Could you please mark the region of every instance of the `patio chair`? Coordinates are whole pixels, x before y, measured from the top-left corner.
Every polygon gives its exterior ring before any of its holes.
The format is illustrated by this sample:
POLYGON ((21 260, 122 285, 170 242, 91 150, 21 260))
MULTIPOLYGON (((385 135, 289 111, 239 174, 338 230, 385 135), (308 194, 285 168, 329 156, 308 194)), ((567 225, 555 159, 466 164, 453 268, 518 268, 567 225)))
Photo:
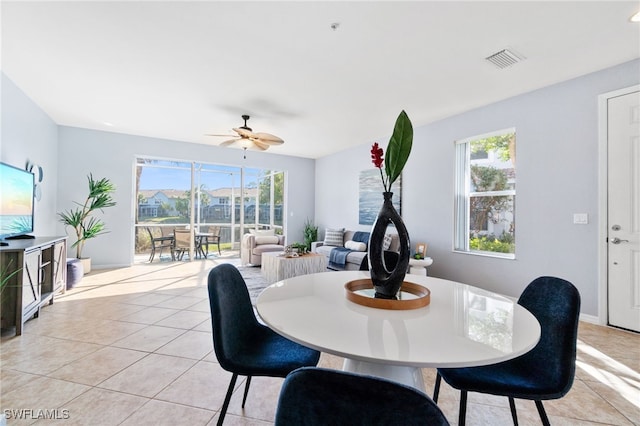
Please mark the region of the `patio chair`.
POLYGON ((194 254, 198 253, 202 250, 200 244, 199 240, 195 238, 195 231, 188 229, 174 229, 174 248, 173 250, 177 259, 182 260, 185 252, 188 253, 191 247, 191 241, 194 240, 194 254))
MULTIPOLYGON (((151 227, 145 227, 148 233, 150 238, 151 247, 151 251, 150 255, 149 262, 153 262, 157 250, 159 258, 161 258, 162 252, 165 248, 169 249, 172 259, 175 260, 175 256, 173 248, 174 239, 173 235, 167 236, 164 235, 160 236, 155 236, 153 231, 151 227)), ((165 229, 161 228, 161 232, 165 229)))

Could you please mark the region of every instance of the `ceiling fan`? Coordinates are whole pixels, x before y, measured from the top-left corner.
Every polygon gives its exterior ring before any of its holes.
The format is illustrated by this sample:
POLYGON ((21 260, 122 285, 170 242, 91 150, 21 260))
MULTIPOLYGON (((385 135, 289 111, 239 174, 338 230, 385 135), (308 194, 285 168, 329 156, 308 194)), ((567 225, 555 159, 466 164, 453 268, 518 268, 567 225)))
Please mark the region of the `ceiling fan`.
POLYGON ((251 128, 247 126, 247 121, 251 117, 248 115, 242 115, 242 119, 244 120, 244 125, 233 129, 238 135, 230 135, 208 134, 206 136, 223 137, 229 137, 233 138, 220 143, 219 146, 225 146, 236 145, 242 148, 246 152, 247 149, 255 149, 263 151, 267 150, 271 145, 279 145, 285 143, 282 139, 272 134, 260 132, 254 132, 251 128))

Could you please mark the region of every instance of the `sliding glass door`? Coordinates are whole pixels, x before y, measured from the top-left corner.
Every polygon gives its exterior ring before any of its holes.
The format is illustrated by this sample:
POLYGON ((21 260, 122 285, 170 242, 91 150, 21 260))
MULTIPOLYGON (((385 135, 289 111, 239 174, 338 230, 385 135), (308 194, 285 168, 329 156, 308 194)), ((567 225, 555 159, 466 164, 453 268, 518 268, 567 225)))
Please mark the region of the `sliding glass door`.
MULTIPOLYGON (((138 260, 148 260, 143 255, 150 252, 153 236, 170 235, 175 228, 193 228, 207 233, 213 227, 220 232, 220 244, 227 256, 238 250, 242 235, 252 229, 275 229, 277 233, 282 233, 284 228, 284 172, 201 163, 138 157, 136 165, 136 255, 138 260)), ((161 256, 166 260, 171 254, 166 253, 161 256)), ((217 253, 217 247, 208 253, 217 253)))

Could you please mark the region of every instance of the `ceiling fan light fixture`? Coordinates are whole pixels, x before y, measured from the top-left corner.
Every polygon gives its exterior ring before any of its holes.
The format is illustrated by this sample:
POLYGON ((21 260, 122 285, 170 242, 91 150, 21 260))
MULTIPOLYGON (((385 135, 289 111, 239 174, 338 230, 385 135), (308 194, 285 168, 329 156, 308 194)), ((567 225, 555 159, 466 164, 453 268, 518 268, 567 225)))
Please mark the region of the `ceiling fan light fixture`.
POLYGON ((640 23, 640 11, 638 12, 637 12, 632 16, 630 18, 630 22, 636 23, 640 23))
POLYGON ((233 129, 237 135, 224 135, 210 134, 207 136, 224 137, 232 137, 232 139, 227 140, 219 144, 219 146, 234 146, 242 148, 246 152, 247 149, 258 150, 263 151, 267 150, 270 146, 283 144, 285 142, 280 138, 269 133, 255 132, 246 124, 250 117, 249 115, 242 115, 245 124, 233 129))

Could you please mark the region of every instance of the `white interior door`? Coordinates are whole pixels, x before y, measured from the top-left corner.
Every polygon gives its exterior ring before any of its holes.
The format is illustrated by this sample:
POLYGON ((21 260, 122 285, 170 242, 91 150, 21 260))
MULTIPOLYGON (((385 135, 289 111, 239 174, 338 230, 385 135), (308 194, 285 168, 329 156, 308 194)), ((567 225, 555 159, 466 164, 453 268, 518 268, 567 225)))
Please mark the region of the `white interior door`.
POLYGON ((640 90, 608 99, 607 109, 608 169, 608 280, 608 308, 609 324, 640 332, 640 90))

